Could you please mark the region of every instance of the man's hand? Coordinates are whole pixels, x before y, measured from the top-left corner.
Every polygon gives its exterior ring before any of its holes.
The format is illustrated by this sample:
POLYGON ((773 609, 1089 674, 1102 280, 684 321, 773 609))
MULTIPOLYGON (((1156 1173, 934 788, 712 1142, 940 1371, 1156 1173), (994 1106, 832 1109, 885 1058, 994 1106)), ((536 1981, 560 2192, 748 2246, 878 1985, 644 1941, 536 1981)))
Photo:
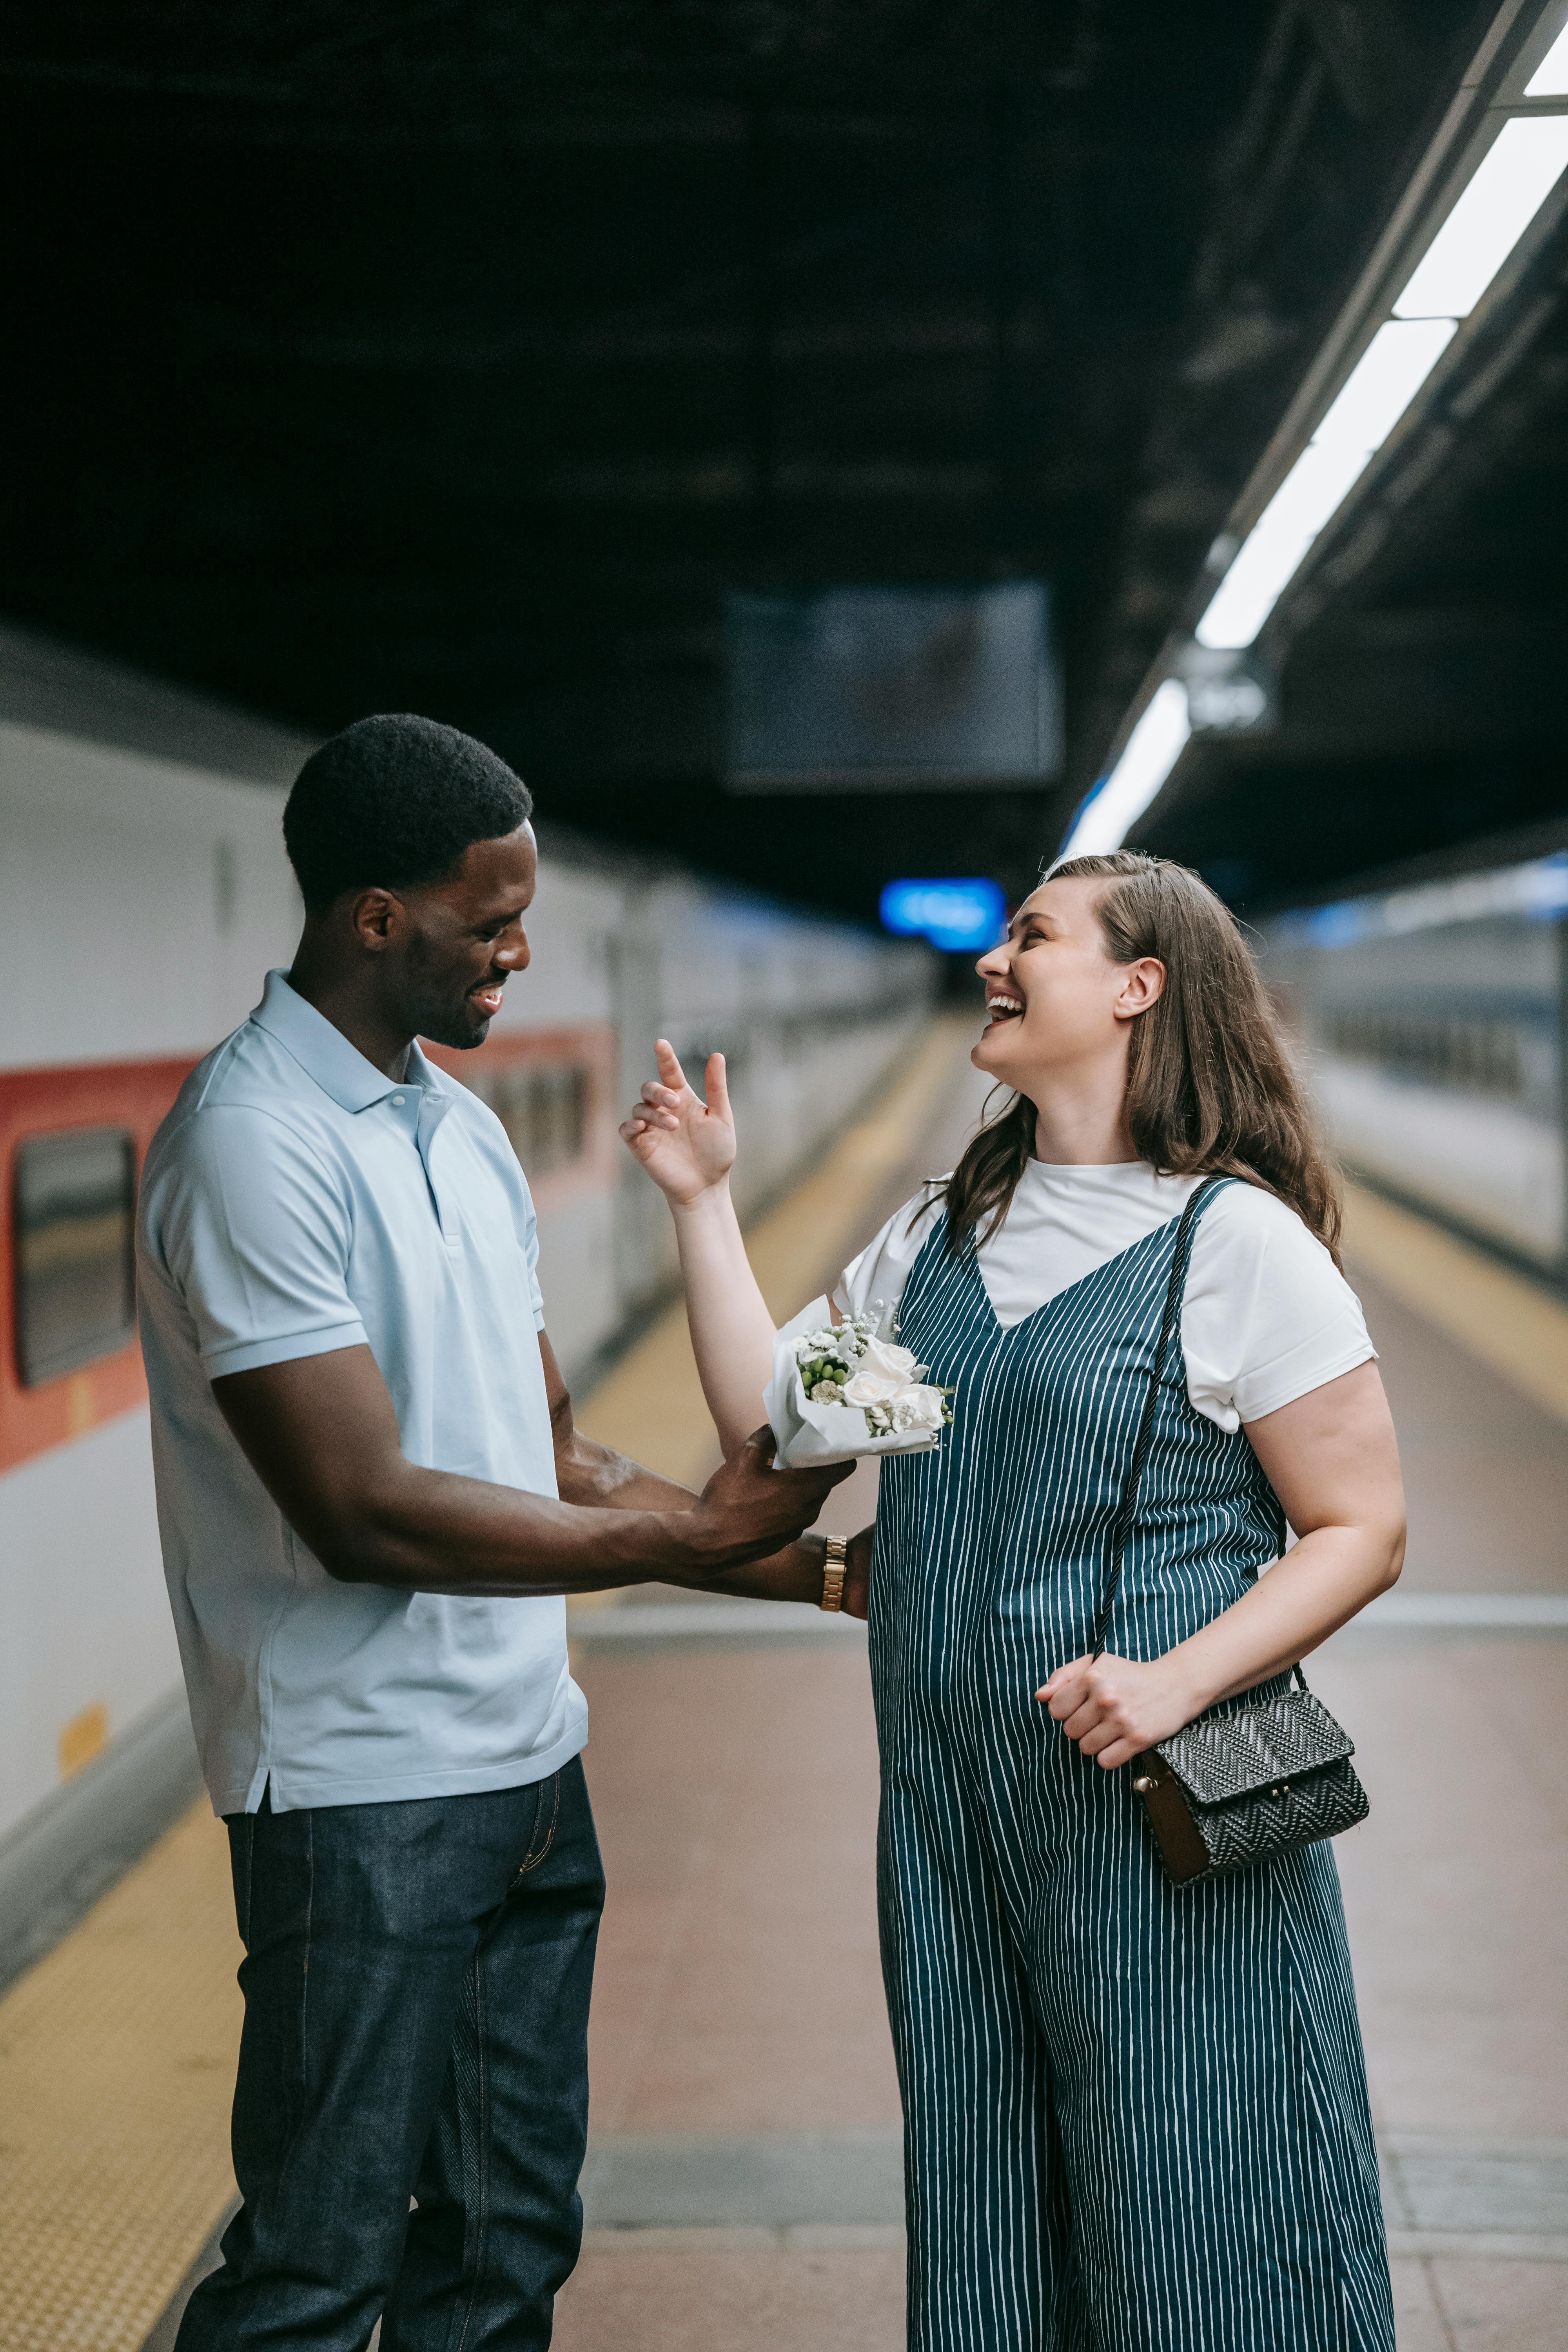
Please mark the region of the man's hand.
POLYGON ((1150 1663, 1132 1662, 1107 1653, 1096 1658, 1082 1656, 1057 1669, 1036 1695, 1084 1755, 1093 1756, 1103 1769, 1112 1769, 1179 1730, 1208 1703, 1205 1696, 1194 1692, 1186 1665, 1173 1653, 1150 1663))
POLYGON ((812 1468, 777 1470, 772 1465, 776 1439, 766 1424, 748 1437, 736 1454, 721 1465, 710 1480, 690 1517, 694 1530, 700 1522, 717 1546, 712 1563, 719 1570, 764 1557, 793 1542, 817 1517, 830 1490, 855 1468, 853 1462, 812 1468))

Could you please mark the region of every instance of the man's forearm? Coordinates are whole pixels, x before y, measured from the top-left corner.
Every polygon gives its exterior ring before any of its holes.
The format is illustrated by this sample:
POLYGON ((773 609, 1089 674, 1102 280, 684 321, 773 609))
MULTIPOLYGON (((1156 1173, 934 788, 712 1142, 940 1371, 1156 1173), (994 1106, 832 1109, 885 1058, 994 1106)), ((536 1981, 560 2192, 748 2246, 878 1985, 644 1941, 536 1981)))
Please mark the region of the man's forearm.
POLYGON ((823 1595, 826 1556, 823 1538, 807 1533, 795 1543, 773 1554, 730 1570, 696 1575, 670 1575, 665 1580, 719 1593, 818 1605, 823 1595))
POLYGON ((672 1577, 701 1583, 729 1559, 691 1515, 692 1498, 681 1494, 678 1509, 595 1508, 407 1465, 379 1481, 374 1494, 318 1528, 300 1528, 331 1572, 348 1580, 381 1583, 409 1589, 505 1596, 585 1591, 672 1577))
POLYGON ((579 1507, 678 1513, 689 1511, 699 1500, 696 1493, 574 1430, 556 1452, 557 1481, 562 1500, 579 1507))
MULTIPOLYGON (((712 1573, 771 1556, 816 1519, 838 1473, 772 1469, 765 1449, 746 1444, 716 1472, 698 1499, 599 1450, 567 1466, 599 1490, 645 1496, 660 1507, 582 1505, 416 1465, 405 1456, 393 1403, 369 1347, 362 1346, 226 1376, 213 1384, 214 1396, 252 1467, 284 1517, 333 1577, 400 1588, 505 1596, 584 1591, 670 1577, 706 1582, 712 1573)), ((558 1463, 576 1453, 563 1386, 554 1446, 558 1463)))

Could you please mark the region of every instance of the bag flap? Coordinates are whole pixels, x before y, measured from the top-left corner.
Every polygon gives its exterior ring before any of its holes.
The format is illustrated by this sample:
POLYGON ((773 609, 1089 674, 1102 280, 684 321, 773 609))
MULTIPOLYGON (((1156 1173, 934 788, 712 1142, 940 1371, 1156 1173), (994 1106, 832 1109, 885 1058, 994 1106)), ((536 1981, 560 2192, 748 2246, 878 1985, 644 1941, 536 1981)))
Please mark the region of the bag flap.
POLYGON ((1206 1714, 1158 1745, 1157 1751, 1189 1794, 1200 1803, 1219 1803, 1352 1756, 1354 1742, 1310 1691, 1294 1690, 1227 1714, 1206 1714))

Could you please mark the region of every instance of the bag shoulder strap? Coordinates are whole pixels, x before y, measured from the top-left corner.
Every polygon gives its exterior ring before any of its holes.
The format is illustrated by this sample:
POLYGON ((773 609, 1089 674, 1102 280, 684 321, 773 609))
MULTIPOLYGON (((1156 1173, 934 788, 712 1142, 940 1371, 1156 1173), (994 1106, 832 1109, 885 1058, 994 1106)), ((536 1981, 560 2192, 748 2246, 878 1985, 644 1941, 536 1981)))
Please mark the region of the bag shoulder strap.
MULTIPOLYGON (((1142 1479, 1152 1438, 1154 1416, 1164 1364, 1180 1308, 1195 1225, 1206 1203, 1222 1186, 1239 1180, 1225 1175, 1207 1179, 1192 1193, 1181 1214, 1174 1244, 1159 1333, 1148 1375, 1148 1383, 1132 1451, 1112 1528, 1110 1566, 1103 1599, 1094 1624, 1089 1654, 1097 1657, 1103 1652, 1135 1520, 1142 1479)), ((1299 1665, 1296 1672, 1303 1688, 1307 1687, 1299 1665)))

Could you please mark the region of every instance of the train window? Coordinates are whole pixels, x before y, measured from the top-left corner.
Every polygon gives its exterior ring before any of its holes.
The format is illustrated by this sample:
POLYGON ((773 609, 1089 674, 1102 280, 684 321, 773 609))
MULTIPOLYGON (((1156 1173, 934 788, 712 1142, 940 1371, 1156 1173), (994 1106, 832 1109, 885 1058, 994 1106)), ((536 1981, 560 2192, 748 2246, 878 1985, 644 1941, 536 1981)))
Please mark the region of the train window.
POLYGON ((487 1075, 482 1093, 501 1121, 528 1177, 538 1180, 570 1166, 583 1157, 586 1143, 588 1104, 588 1072, 576 1064, 517 1065, 487 1075))
POLYGON ((1378 1062, 1395 1075, 1413 1081, 1513 1097, 1525 1093, 1524 1066, 1518 1027, 1505 1021, 1377 1013, 1335 1014, 1328 1024, 1327 1041, 1333 1051, 1348 1058, 1378 1062))
POLYGON ((134 1329, 133 1221, 136 1163, 132 1135, 122 1128, 100 1127, 61 1130, 23 1140, 16 1157, 14 1181, 15 1323, 18 1374, 26 1386, 36 1386, 125 1346, 134 1329))

